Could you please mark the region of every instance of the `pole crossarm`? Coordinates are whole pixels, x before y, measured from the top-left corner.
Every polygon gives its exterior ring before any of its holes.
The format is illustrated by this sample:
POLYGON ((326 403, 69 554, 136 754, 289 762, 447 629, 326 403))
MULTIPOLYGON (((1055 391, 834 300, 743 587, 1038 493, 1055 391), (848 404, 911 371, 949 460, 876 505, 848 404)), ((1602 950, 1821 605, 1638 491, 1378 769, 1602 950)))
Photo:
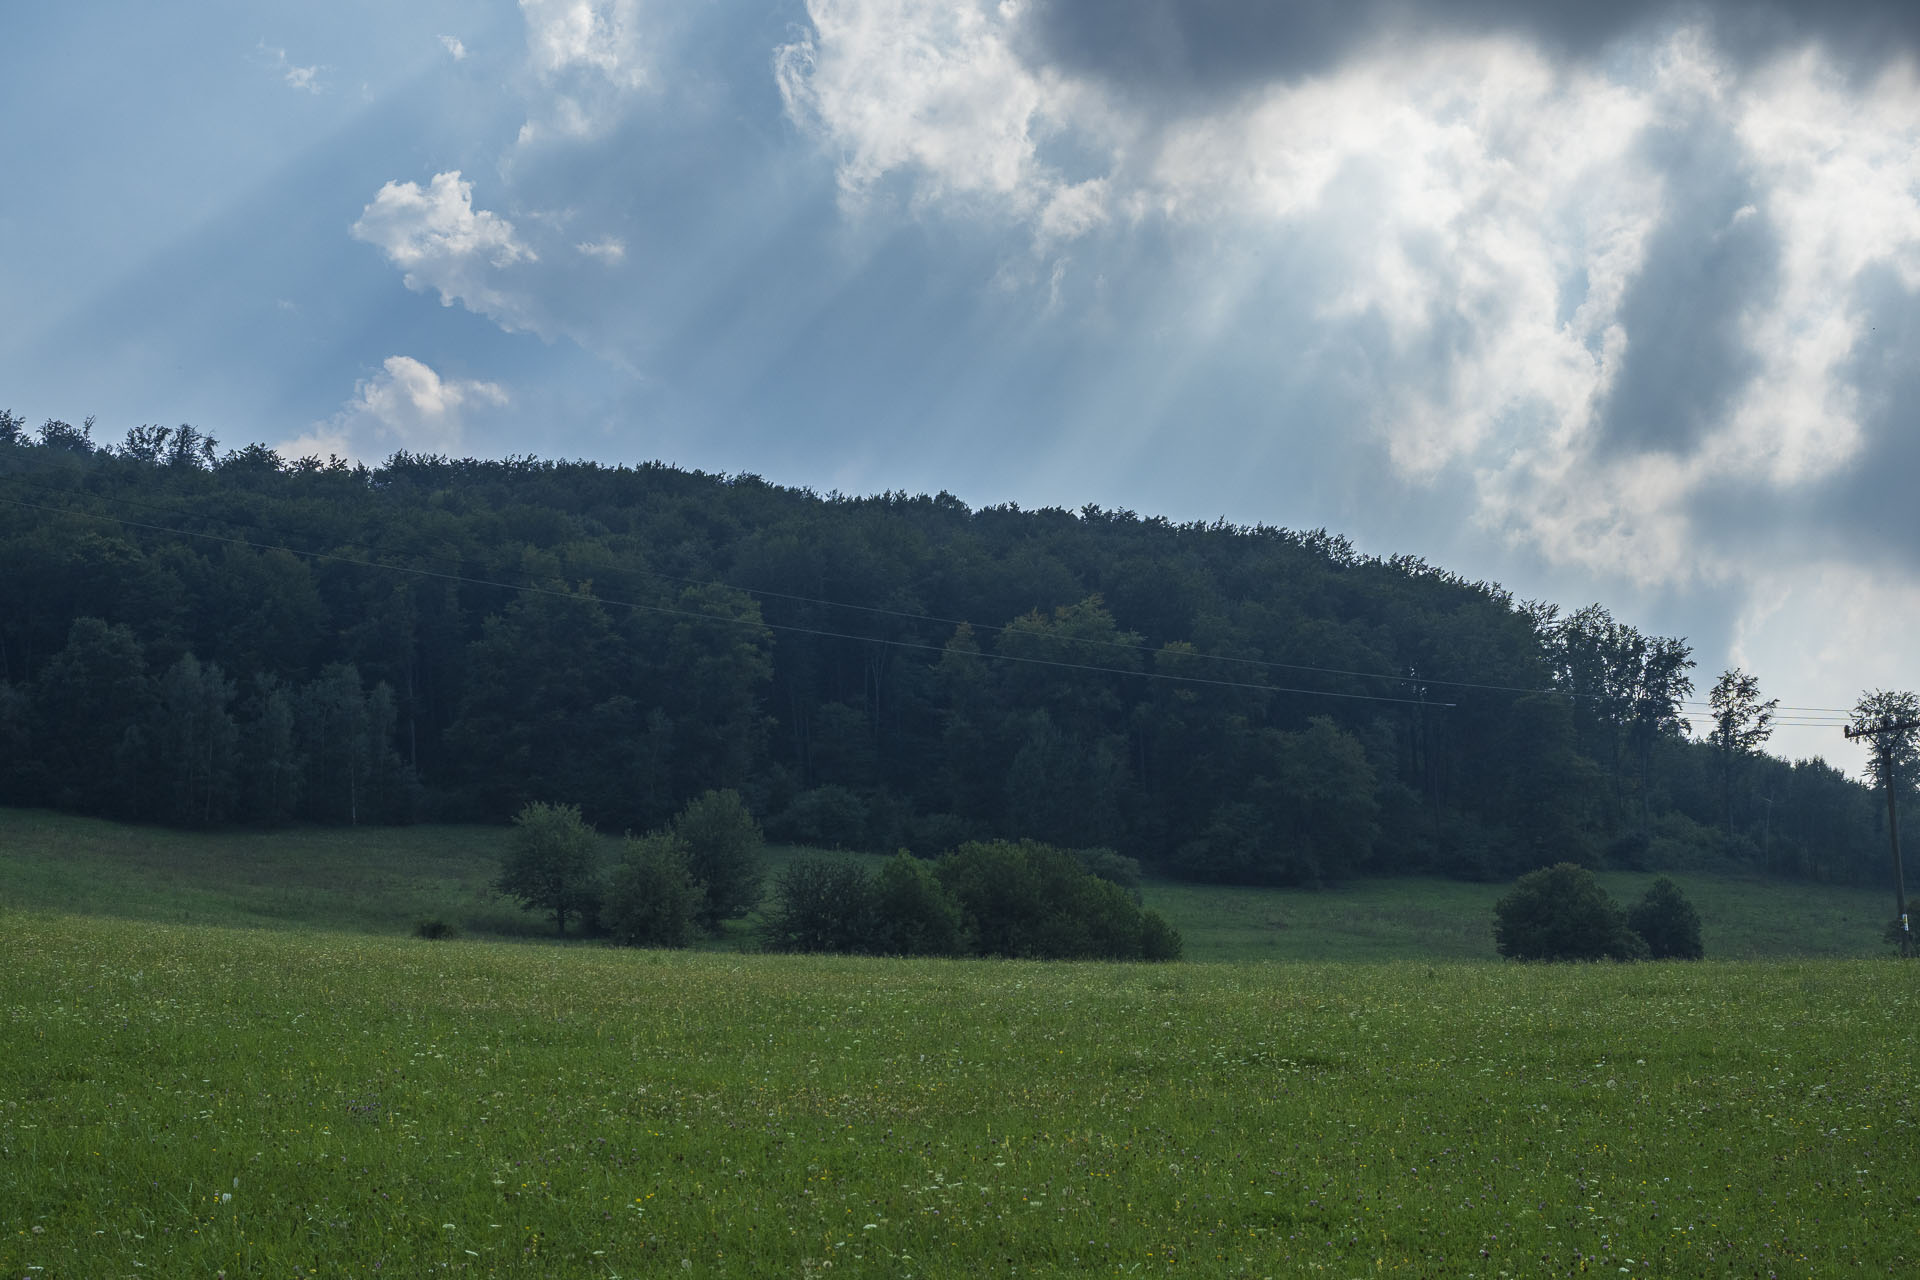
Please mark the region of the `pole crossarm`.
MULTIPOLYGON (((1891 738, 1895 734, 1920 729, 1920 719, 1895 719, 1883 716, 1879 721, 1857 727, 1850 726, 1843 729, 1843 735, 1850 740, 1891 738)), ((1891 742, 1877 743, 1883 751, 1891 751, 1891 742)))

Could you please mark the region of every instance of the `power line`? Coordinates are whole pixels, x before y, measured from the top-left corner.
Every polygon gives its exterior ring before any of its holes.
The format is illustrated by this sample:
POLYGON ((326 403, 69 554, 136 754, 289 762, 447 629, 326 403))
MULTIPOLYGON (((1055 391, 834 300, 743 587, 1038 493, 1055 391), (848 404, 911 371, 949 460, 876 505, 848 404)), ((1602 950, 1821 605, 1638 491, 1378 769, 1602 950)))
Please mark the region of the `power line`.
MULTIPOLYGON (((1003 633, 1020 629, 1015 624, 995 624, 828 599, 673 574, 646 566, 627 566, 640 575, 689 586, 721 587, 763 597, 927 623, 967 628, 980 633, 1003 633)), ((1182 652, 1183 657, 1238 666, 1414 684, 1496 691, 1590 696, 1549 689, 1528 689, 1378 672, 1371 672, 1227 655, 1182 652)), ((184 513, 175 508, 114 495, 88 494, 93 498, 185 518, 208 519, 200 513, 184 513)), ((1156 656, 1164 652, 1164 648, 1124 641, 1078 638, 1071 643, 1156 656)), ((38 508, 91 518, 109 519, 141 528, 157 528, 123 518, 61 508, 38 508)), ((5 478, 48 492, 66 493, 71 491, 10 476, 5 478)), ((290 547, 278 547, 294 554, 322 556, 326 553, 306 552, 290 547)), ((418 558, 443 563, 457 563, 440 556, 424 555, 418 558)), ((166 530, 186 536, 203 536, 178 530, 166 530)), ((1438 705, 1419 698, 1403 700, 1438 705)), ((8 499, 26 507, 33 505, 8 499)))
MULTIPOLYGON (((102 513, 81 512, 1 497, 0 502, 27 509, 111 522, 177 537, 188 537, 265 551, 276 550, 313 560, 406 574, 469 585, 558 598, 663 615, 805 635, 944 654, 950 650, 944 645, 852 634, 616 599, 586 592, 510 583, 406 565, 397 565, 331 553, 300 550, 287 545, 169 527, 102 513)), ((1004 653, 980 653, 964 655, 989 660, 1250 691, 1447 708, 1456 704, 1432 702, 1422 699, 1266 685, 1164 672, 1143 671, 1004 653)), ((1077 644, 1088 642, 1068 639, 1056 643, 1077 644)))
MULTIPOLYGON (((1180 654, 1198 661, 1265 670, 1276 670, 1368 680, 1384 680, 1404 685, 1532 696, 1555 696, 1573 699, 1602 699, 1610 695, 1551 687, 1540 688, 1358 670, 1198 652, 1180 654)), ((689 586, 723 587, 759 597, 968 629, 993 635, 1018 629, 1013 624, 994 624, 828 599, 672 574, 646 566, 627 566, 641 575, 689 586)), ((201 537, 331 561, 342 559, 329 553, 305 551, 282 544, 266 544, 144 523, 106 514, 42 506, 15 499, 0 499, 17 506, 108 521, 180 536, 201 537)), ((831 638, 843 638, 910 648, 940 648, 868 636, 855 636, 790 624, 762 623, 774 629, 831 638)), ((90 498, 170 514, 177 518, 220 519, 122 496, 87 494, 90 498)), ((1159 656, 1166 649, 1123 641, 1086 638, 1069 641, 1077 645, 1159 656)), ((1324 696, 1435 706, 1452 706, 1418 697, 1336 693, 1312 690, 1290 690, 1324 696)), ((1681 698, 1676 707, 1697 709, 1680 713, 1688 719, 1711 719, 1711 701, 1681 698)), ((1850 709, 1799 706, 1779 707, 1783 712, 1851 717, 1850 709)), ((16 475, 2 478, 47 492, 65 494, 72 490, 38 483, 16 475)), ((1289 691, 1276 686, 1221 680, 1205 680, 1221 686, 1289 691)), ((487 582, 454 574, 439 574, 464 582, 518 591, 512 584, 487 582)), ((398 571, 416 571, 404 566, 367 562, 345 561, 398 571)), ((443 556, 425 555, 417 557, 431 562, 459 563, 443 556)), ((1774 723, 1783 727, 1802 727, 1795 721, 1776 719, 1774 723)), ((624 602, 602 601, 637 608, 658 608, 624 602)), ((1089 667, 1085 669, 1126 671, 1125 669, 1089 667)), ((1181 677, 1199 682, 1205 678, 1181 677)))

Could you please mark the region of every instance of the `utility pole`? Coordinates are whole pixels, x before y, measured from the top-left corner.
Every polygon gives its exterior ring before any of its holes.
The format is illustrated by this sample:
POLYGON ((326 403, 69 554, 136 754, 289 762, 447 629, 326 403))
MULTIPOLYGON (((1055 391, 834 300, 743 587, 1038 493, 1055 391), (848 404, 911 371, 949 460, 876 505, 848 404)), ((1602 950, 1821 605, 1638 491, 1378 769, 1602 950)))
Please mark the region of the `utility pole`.
POLYGON ((1848 727, 1842 732, 1850 740, 1872 738, 1881 764, 1880 772, 1887 799, 1891 850, 1901 951, 1904 959, 1913 956, 1913 937, 1906 909, 1900 852, 1894 751, 1899 734, 1920 729, 1920 720, 1898 719, 1884 714, 1875 724, 1858 728, 1848 727))

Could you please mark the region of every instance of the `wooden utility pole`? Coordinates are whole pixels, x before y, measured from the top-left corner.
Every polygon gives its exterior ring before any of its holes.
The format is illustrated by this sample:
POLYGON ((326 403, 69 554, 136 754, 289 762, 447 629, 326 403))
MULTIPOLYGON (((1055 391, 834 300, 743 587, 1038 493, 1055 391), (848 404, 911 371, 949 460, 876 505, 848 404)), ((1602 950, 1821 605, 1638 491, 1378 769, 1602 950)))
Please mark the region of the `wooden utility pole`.
POLYGON ((1851 740, 1872 738, 1881 764, 1880 772, 1887 799, 1891 850, 1901 954, 1904 958, 1914 955, 1913 936, 1906 909, 1897 817, 1897 783, 1894 754, 1899 735, 1920 728, 1920 720, 1898 719, 1884 714, 1876 724, 1843 730, 1845 737, 1851 740))

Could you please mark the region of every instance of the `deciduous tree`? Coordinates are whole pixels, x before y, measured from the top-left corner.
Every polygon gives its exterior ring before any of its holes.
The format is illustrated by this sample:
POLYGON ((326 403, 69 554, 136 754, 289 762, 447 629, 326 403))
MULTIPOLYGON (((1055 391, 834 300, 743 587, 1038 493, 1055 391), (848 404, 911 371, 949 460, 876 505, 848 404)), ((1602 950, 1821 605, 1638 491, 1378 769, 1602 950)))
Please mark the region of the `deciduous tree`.
POLYGON ((1706 741, 1715 748, 1719 769, 1723 821, 1729 834, 1733 831, 1733 792, 1736 773, 1747 757, 1758 751, 1771 735, 1773 718, 1779 699, 1761 700, 1758 678, 1735 667, 1722 673, 1709 693, 1714 725, 1706 741))
POLYGON ((585 823, 577 806, 530 802, 513 818, 513 828, 495 888, 520 902, 525 909, 552 911, 558 934, 565 935, 568 916, 588 917, 597 910, 602 890, 598 835, 585 823))
POLYGON ((737 792, 727 789, 708 791, 688 804, 675 819, 672 832, 685 848, 689 870, 705 894, 699 913, 700 924, 715 931, 724 920, 743 916, 760 904, 763 875, 763 833, 737 792))

